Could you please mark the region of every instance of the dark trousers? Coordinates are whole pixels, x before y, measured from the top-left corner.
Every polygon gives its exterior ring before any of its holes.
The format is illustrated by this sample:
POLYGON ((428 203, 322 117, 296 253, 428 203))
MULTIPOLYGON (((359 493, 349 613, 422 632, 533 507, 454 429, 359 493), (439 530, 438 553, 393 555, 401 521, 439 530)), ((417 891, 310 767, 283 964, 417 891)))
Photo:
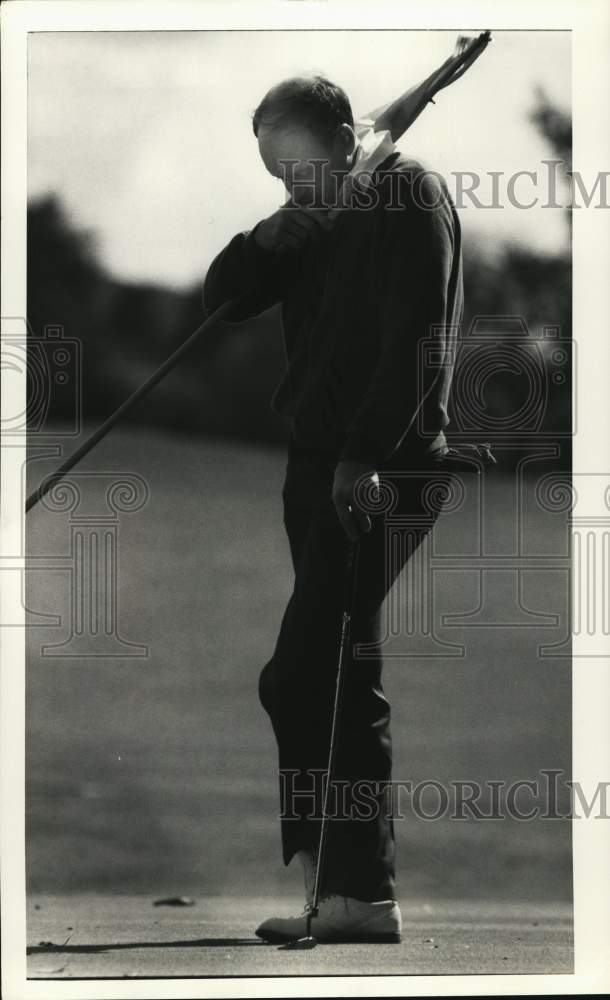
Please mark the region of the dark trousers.
MULTIPOLYGON (((352 616, 350 649, 346 661, 338 748, 333 777, 323 891, 367 901, 395 899, 394 838, 391 785, 392 751, 389 705, 381 683, 382 603, 400 570, 431 528, 439 513, 439 492, 432 489, 431 479, 439 480, 443 452, 414 462, 412 456, 399 454, 379 472, 382 487, 388 483, 392 498, 392 517, 403 517, 410 542, 392 560, 388 557, 385 513, 372 516, 372 530, 361 537, 357 582, 352 616), (366 658, 353 654, 353 646, 367 643, 366 658), (407 470, 407 478, 395 474, 407 470)), ((301 848, 317 848, 320 829, 322 789, 327 766, 345 589, 346 558, 349 544, 333 506, 331 492, 336 459, 291 447, 283 493, 284 517, 295 573, 294 588, 286 608, 273 656, 260 673, 259 698, 271 720, 278 746, 282 849, 286 866, 301 848)))

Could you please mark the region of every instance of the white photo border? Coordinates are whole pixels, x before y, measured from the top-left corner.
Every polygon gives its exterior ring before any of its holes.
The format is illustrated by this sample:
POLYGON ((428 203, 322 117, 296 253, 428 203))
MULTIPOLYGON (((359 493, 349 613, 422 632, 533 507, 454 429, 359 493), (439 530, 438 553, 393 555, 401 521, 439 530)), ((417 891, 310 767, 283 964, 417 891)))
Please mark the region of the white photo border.
MULTIPOLYGON (((610 92, 610 6, 603 0, 480 2, 404 2, 399 5, 281 0, 267 3, 161 2, 75 0, 36 2, 13 0, 2 6, 2 316, 26 316, 26 229, 27 157, 26 110, 27 33, 31 31, 283 29, 449 29, 453 31, 508 30, 562 30, 572 32, 574 166, 588 183, 598 171, 610 169, 610 136, 607 126, 607 96, 610 92)), ((2 785, 1 874, 3 995, 9 1000, 133 997, 150 998, 220 996, 365 996, 599 994, 610 989, 610 825, 591 817, 573 822, 575 969, 574 975, 520 975, 315 977, 41 981, 26 979, 24 764, 25 691, 24 630, 2 629, 1 721, 2 725, 2 785)), ((579 356, 574 397, 579 405, 573 456, 573 474, 607 473, 610 466, 610 400, 607 387, 610 364, 610 339, 607 328, 610 311, 610 214, 592 206, 573 212, 573 329, 579 356)), ((607 718, 610 701, 610 650, 593 659, 579 655, 580 639, 573 636, 573 776, 587 789, 610 778, 610 729, 607 718)), ((2 442, 2 550, 24 531, 20 474, 26 447, 2 442)), ((19 389, 12 381, 2 403, 4 413, 24 410, 25 384, 19 389)))

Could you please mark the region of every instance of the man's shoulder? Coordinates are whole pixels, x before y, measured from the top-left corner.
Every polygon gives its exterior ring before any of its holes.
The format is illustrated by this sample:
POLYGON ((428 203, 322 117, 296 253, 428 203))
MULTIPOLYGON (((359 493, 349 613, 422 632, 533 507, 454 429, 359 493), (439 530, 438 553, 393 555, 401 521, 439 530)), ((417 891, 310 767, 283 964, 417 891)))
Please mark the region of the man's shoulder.
POLYGON ((440 180, 445 183, 443 175, 429 163, 422 159, 414 157, 409 154, 396 150, 383 160, 376 169, 379 173, 392 172, 398 172, 407 174, 413 176, 417 176, 423 174, 429 175, 440 180))
POLYGON ((442 174, 424 161, 396 151, 380 164, 375 173, 374 183, 381 195, 382 204, 392 208, 392 203, 386 204, 389 198, 394 202, 400 198, 396 206, 432 208, 444 204, 451 204, 447 183, 442 174))

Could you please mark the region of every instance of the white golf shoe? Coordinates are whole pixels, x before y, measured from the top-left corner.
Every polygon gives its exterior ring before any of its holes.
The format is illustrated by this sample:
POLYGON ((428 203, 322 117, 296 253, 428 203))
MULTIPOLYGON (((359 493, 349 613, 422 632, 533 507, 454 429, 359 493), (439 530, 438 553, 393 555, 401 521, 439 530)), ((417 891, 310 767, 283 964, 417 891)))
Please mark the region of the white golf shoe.
MULTIPOLYGON (((393 900, 366 902, 342 896, 330 895, 319 901, 318 914, 311 920, 311 934, 320 943, 344 942, 399 943, 401 939, 401 914, 397 902, 393 900)), ((302 913, 293 917, 272 917, 260 924, 255 933, 264 940, 274 943, 292 941, 305 937, 307 933, 307 917, 312 903, 307 903, 302 913)))

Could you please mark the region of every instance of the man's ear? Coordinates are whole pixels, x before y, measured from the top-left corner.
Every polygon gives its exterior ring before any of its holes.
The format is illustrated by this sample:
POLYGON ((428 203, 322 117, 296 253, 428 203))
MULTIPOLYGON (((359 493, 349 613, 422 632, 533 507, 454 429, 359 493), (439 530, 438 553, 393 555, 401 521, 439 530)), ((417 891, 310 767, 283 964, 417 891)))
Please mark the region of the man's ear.
POLYGON ((356 138, 354 130, 348 123, 342 123, 339 127, 338 132, 338 136, 347 156, 350 156, 354 151, 356 143, 356 138))

